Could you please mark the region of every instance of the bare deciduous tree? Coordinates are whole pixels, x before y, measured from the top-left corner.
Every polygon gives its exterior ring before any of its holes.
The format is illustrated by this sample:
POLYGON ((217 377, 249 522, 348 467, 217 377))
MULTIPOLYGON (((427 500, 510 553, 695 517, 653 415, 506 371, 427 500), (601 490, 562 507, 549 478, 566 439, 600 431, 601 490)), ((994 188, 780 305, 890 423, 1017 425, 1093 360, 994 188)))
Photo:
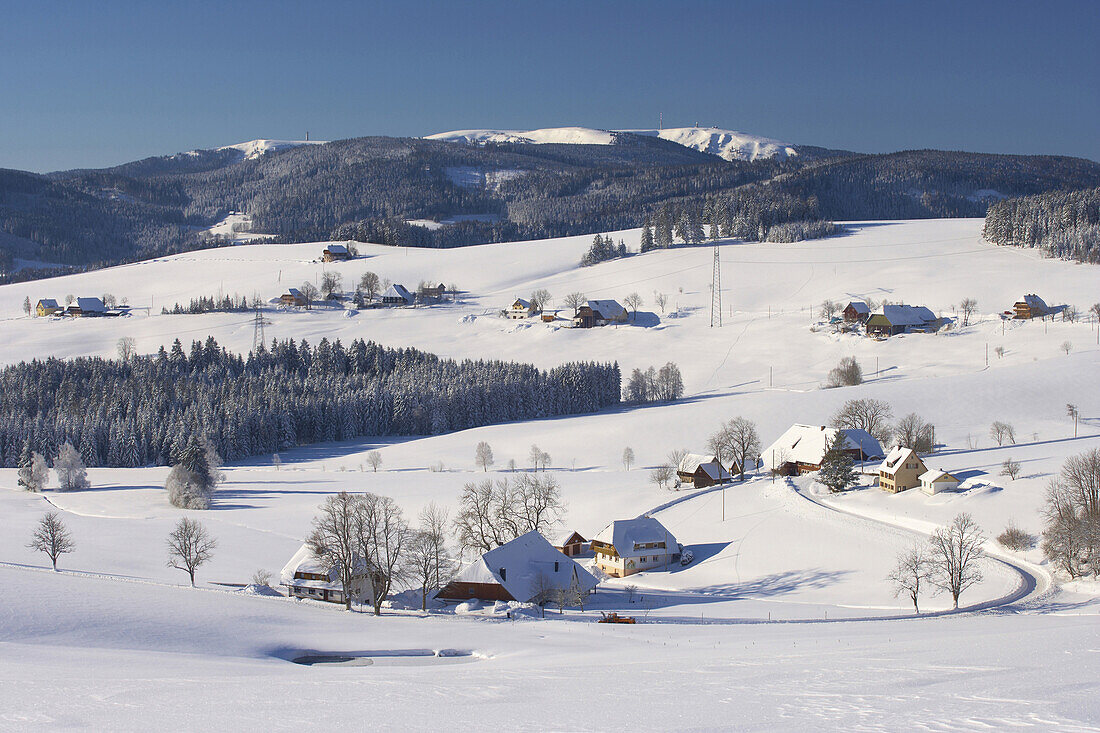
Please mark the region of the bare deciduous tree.
POLYGON ((738 416, 725 424, 719 432, 724 438, 729 450, 730 456, 737 466, 740 478, 744 479, 746 465, 749 459, 755 460, 761 449, 761 441, 755 425, 751 420, 738 416))
POLYGON ((911 448, 918 453, 930 453, 933 448, 932 444, 933 426, 925 421, 915 413, 910 413, 900 419, 894 429, 894 437, 898 445, 911 448))
POLYGON ((991 423, 990 432, 990 436, 999 446, 1003 445, 1005 441, 1015 444, 1015 433, 1012 425, 1001 421, 995 421, 991 423))
POLYGON ((820 317, 824 320, 828 321, 840 310, 841 306, 837 303, 827 298, 819 307, 820 317))
POLYGON ((367 300, 374 300, 380 289, 380 281, 379 277, 375 272, 363 272, 359 282, 359 287, 366 296, 367 300))
POLYGON ((552 476, 539 476, 521 473, 510 478, 467 483, 460 498, 460 510, 454 522, 460 545, 464 548, 480 552, 484 552, 504 544, 529 531, 536 531, 545 534, 561 522, 565 509, 558 484, 552 476))
POLYGON ((660 308, 662 315, 664 315, 668 300, 668 298, 666 294, 658 292, 654 292, 654 303, 660 308))
POLYGON ((888 420, 893 416, 892 408, 884 401, 871 398, 861 398, 847 401, 837 413, 832 417, 831 424, 834 428, 851 429, 861 429, 872 435, 884 445, 889 444, 893 431, 888 420))
POLYGON ((274 453, 272 456, 272 463, 277 471, 281 469, 282 460, 278 453, 274 453))
POLYGON ((982 580, 983 576, 978 562, 983 556, 982 545, 986 539, 981 530, 968 513, 961 513, 955 517, 949 525, 940 528, 934 532, 930 539, 931 582, 937 587, 949 593, 953 599, 954 608, 958 609, 958 600, 962 592, 982 580))
POLYGON ((339 295, 342 285, 342 274, 328 270, 328 272, 323 273, 321 280, 321 294, 327 299, 331 299, 339 295))
POLYGON ((1060 349, 1069 355, 1072 350, 1073 346, 1072 342, 1067 340, 1060 345, 1060 349))
POLYGON ((573 292, 564 297, 564 304, 574 310, 574 315, 576 315, 580 306, 584 304, 587 300, 584 294, 580 292, 573 292))
POLYGON ((188 572, 192 588, 195 584, 196 569, 210 560, 217 545, 216 540, 211 537, 203 525, 197 521, 185 517, 180 519, 167 540, 168 552, 167 566, 188 572))
POLYGON ((354 594, 354 576, 361 571, 366 562, 365 551, 360 545, 361 537, 358 529, 361 521, 360 497, 342 491, 326 498, 312 522, 313 528, 306 542, 315 556, 328 563, 329 570, 335 569, 342 588, 345 609, 350 611, 354 594))
POLYGON ((541 311, 548 307, 551 301, 551 295, 549 291, 543 287, 532 292, 529 298, 532 309, 536 311, 541 311))
POLYGON ((379 451, 374 450, 368 452, 366 456, 367 463, 372 467, 373 472, 377 472, 381 464, 382 466, 382 457, 379 451))
POLYGON ((628 446, 624 448, 622 455, 622 460, 625 470, 629 471, 631 466, 635 461, 635 454, 631 447, 628 446))
POLYGON ((305 306, 307 310, 311 309, 313 301, 316 300, 319 294, 317 289, 311 282, 307 281, 298 286, 299 291, 305 301, 305 306))
POLYGON ((968 326, 970 318, 976 310, 978 305, 977 301, 972 298, 964 298, 959 305, 959 311, 962 317, 962 326, 968 326))
POLYGON ((1019 463, 1007 457, 1003 462, 1000 474, 1004 476, 1008 476, 1013 481, 1017 479, 1021 471, 1021 467, 1019 463))
POLYGON ((51 561, 53 570, 57 572, 57 560, 63 554, 71 553, 76 549, 70 533, 60 518, 57 512, 51 511, 44 515, 32 535, 32 541, 26 546, 30 549, 47 554, 51 561))
POLYGON ((486 441, 482 441, 477 444, 475 451, 475 465, 482 467, 484 472, 487 472, 488 467, 494 464, 494 456, 490 445, 486 441))
POLYGON ((136 354, 135 340, 131 337, 122 337, 118 339, 116 347, 119 360, 125 362, 130 361, 136 354))
POLYGON ((671 481, 675 473, 673 467, 668 464, 663 464, 651 470, 650 475, 650 482, 662 489, 671 481))
POLYGON ((624 304, 632 310, 632 317, 636 320, 637 309, 642 306, 644 302, 641 296, 637 292, 633 292, 624 297, 624 304))
POLYGON ((905 592, 910 598, 914 605, 915 612, 919 614, 919 596, 922 584, 929 579, 930 565, 925 549, 918 546, 909 549, 898 556, 896 565, 887 578, 894 587, 894 598, 905 592))
POLYGON ((367 562, 370 599, 375 616, 380 616, 382 604, 395 584, 407 577, 408 569, 405 563, 410 530, 400 508, 392 498, 368 493, 361 495, 356 528, 359 545, 367 562))
POLYGON ((422 610, 427 611, 427 598, 432 592, 441 588, 450 580, 454 570, 454 564, 447 552, 446 544, 447 540, 446 531, 448 519, 446 510, 432 502, 420 512, 418 529, 410 536, 408 550, 408 563, 413 587, 419 586, 421 590, 422 610))
POLYGON ((862 369, 855 357, 844 357, 838 362, 837 366, 830 371, 826 381, 826 386, 831 388, 860 385, 863 381, 862 369))

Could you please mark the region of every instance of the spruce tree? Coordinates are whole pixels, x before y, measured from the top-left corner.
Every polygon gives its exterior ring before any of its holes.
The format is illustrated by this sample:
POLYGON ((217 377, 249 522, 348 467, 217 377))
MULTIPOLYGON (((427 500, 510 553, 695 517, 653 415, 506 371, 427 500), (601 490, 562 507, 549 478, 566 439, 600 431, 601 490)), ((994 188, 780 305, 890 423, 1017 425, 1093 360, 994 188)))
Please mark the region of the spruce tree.
POLYGON ((819 482, 826 486, 831 492, 836 493, 843 491, 857 481, 857 475, 854 469, 854 461, 845 449, 846 441, 846 435, 843 429, 837 429, 834 438, 829 444, 818 475, 819 482))

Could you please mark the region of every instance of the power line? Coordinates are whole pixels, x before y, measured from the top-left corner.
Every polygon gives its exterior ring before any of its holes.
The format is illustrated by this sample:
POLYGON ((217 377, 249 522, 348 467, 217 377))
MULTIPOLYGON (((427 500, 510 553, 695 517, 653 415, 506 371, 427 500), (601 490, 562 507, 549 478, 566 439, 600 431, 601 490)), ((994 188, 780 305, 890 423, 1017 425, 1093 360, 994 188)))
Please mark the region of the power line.
POLYGON ((721 300, 720 259, 719 244, 715 242, 713 250, 712 289, 711 318, 710 327, 722 326, 721 300))

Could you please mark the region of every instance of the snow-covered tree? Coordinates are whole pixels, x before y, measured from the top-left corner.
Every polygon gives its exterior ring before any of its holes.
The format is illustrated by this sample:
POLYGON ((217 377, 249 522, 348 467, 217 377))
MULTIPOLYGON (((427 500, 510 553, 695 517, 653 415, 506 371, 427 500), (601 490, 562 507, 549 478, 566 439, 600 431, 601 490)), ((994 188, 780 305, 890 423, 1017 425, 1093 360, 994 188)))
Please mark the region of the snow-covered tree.
POLYGON ((483 468, 486 473, 489 466, 493 465, 494 461, 493 453, 490 445, 486 441, 482 441, 477 444, 475 451, 475 461, 476 465, 483 468))
POLYGON ((622 460, 625 470, 629 471, 632 465, 635 461, 635 455, 633 449, 628 446, 624 448, 622 455, 622 460))
POLYGON ((844 491, 848 487, 854 484, 857 478, 852 457, 846 452, 846 437, 843 430, 837 430, 829 444, 818 473, 818 481, 824 485, 833 493, 844 491))
POLYGON ((217 485, 225 477, 219 469, 220 459, 209 442, 192 435, 185 447, 178 456, 166 481, 165 487, 168 493, 169 502, 174 506, 185 509, 200 510, 209 509, 217 485))
POLYGON ((80 454, 67 440, 61 447, 58 455, 54 461, 54 468, 59 478, 59 491, 69 491, 85 489, 90 486, 85 467, 80 454))
POLYGON ((209 561, 213 555, 213 551, 217 546, 217 542, 198 521, 183 517, 179 521, 167 539, 168 555, 167 566, 188 572, 192 588, 195 584, 195 575, 197 568, 209 561))
POLYGON ((23 303, 23 310, 26 315, 30 316, 32 312, 32 305, 29 296, 26 296, 23 303))
POLYGON ((43 516, 32 536, 32 541, 27 545, 30 549, 47 554, 51 561, 53 570, 56 571, 58 558, 63 554, 71 553, 76 549, 70 533, 60 518, 57 512, 51 511, 43 516))

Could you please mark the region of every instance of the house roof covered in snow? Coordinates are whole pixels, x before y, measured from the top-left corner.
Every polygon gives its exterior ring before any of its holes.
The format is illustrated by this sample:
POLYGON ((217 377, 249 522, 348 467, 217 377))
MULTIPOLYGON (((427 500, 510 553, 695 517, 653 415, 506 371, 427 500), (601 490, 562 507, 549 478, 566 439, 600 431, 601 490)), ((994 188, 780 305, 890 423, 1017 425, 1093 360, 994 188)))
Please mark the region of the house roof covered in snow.
POLYGON ((948 472, 938 469, 931 469, 920 475, 919 480, 923 483, 934 483, 944 481, 958 482, 958 479, 948 472))
POLYGON ((612 320, 626 318, 626 309, 615 300, 607 299, 603 300, 587 300, 587 306, 605 320, 612 320))
POLYGON ((411 294, 403 285, 394 283, 390 285, 390 286, 382 295, 382 299, 399 298, 404 300, 408 303, 413 301, 413 297, 411 294))
POLYGON ((879 470, 892 475, 911 457, 916 457, 915 452, 910 448, 897 446, 893 448, 880 465, 879 470))
POLYGON ((883 315, 895 326, 924 326, 935 321, 936 317, 932 311, 924 306, 900 305, 885 305, 883 309, 883 315))
POLYGON ((693 474, 700 468, 713 480, 718 481, 732 480, 732 476, 716 459, 714 455, 694 454, 687 454, 681 460, 677 469, 678 473, 693 474))
POLYGON ((866 302, 862 301, 850 301, 845 309, 852 308, 856 313, 863 314, 870 314, 870 309, 866 302))
POLYGON ((661 542, 666 543, 666 550, 675 551, 678 547, 677 539, 655 518, 644 516, 632 519, 614 521, 594 537, 593 540, 612 545, 620 557, 640 556, 651 551, 640 549, 642 545, 661 542))
MULTIPOLYGON (((820 465, 829 444, 834 438, 838 429, 822 426, 795 424, 761 454, 763 465, 768 468, 778 468, 785 463, 800 463, 812 465, 820 465)), ((883 451, 879 441, 862 429, 843 429, 845 440, 844 446, 848 450, 861 450, 865 457, 870 458, 883 456, 883 451)))
POLYGON ((578 532, 574 530, 561 533, 554 538, 553 546, 556 548, 560 548, 572 543, 585 543, 587 540, 578 532))
POLYGON ((38 301, 38 305, 44 308, 57 308, 59 307, 58 303, 55 299, 49 298, 43 298, 38 301))
POLYGON ((302 297, 300 292, 297 288, 288 288, 288 292, 287 294, 292 296, 295 298, 302 297))
POLYGON ((521 310, 519 309, 527 310, 531 310, 531 303, 528 301, 521 298, 517 298, 512 305, 512 310, 521 310))
POLYGON ((76 304, 82 312, 105 312, 106 308, 100 298, 94 297, 81 297, 77 299, 76 304))
POLYGON ((343 244, 330 244, 326 246, 325 250, 331 254, 348 254, 347 247, 343 244))
POLYGON ((1049 310, 1049 308, 1043 299, 1039 296, 1035 294, 1026 294, 1021 302, 1023 302, 1033 310, 1043 311, 1044 312, 1049 310))
MULTIPOLYGON (((339 579, 336 566, 331 565, 325 558, 319 557, 314 553, 308 544, 303 544, 296 552, 280 572, 280 581, 285 585, 293 585, 303 587, 326 588, 333 590, 342 590, 342 585, 339 579), (295 579, 295 573, 304 573, 325 576, 328 580, 304 579, 295 579)), ((365 572, 366 566, 363 562, 360 570, 365 572)))
POLYGON ((568 588, 575 579, 583 590, 592 590, 598 582, 588 571, 554 547, 537 531, 531 531, 501 546, 487 552, 460 572, 453 582, 468 583, 499 584, 515 599, 521 602, 530 602, 546 587, 568 588))

